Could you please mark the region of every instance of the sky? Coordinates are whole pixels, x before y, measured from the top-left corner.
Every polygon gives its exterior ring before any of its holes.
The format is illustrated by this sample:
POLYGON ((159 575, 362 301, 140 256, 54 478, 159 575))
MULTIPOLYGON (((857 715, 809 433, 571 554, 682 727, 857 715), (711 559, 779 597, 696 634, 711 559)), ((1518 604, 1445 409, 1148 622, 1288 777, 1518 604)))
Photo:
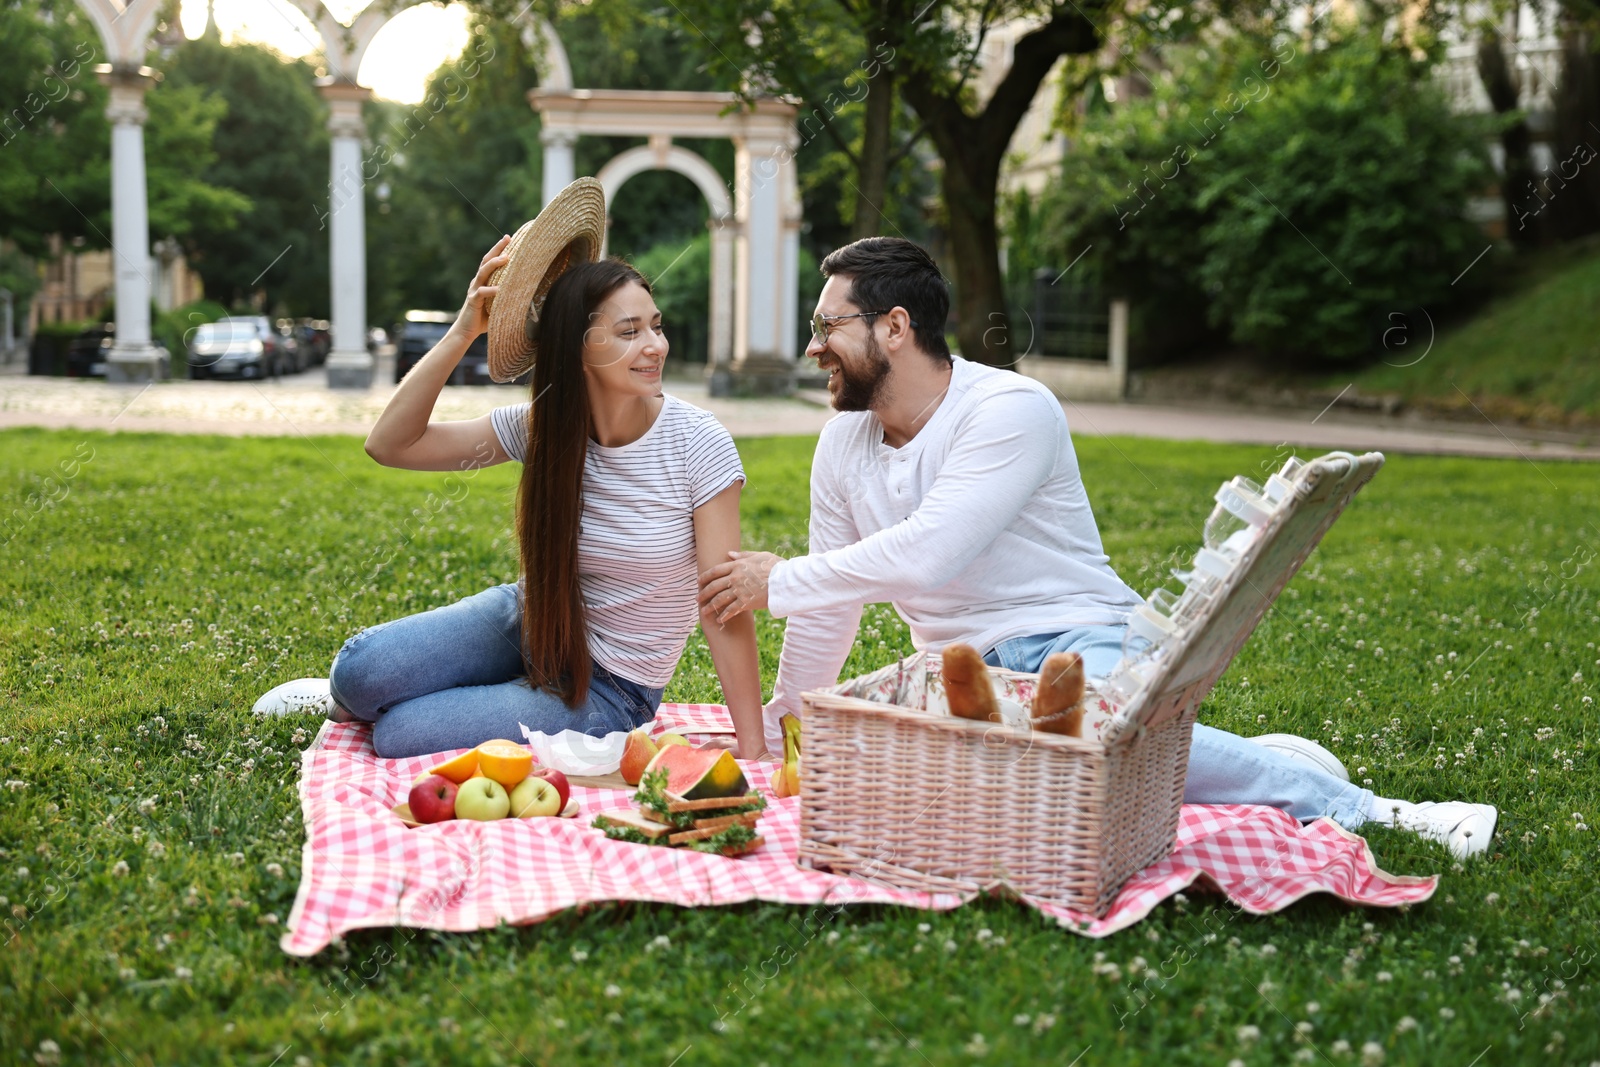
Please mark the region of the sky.
MULTIPOLYGON (((468 41, 468 11, 463 5, 422 4, 397 13, 377 34, 366 54, 356 79, 380 97, 406 103, 418 103, 424 96, 426 80, 442 63, 460 54, 468 41)), ((215 17, 224 42, 247 41, 266 45, 289 57, 300 57, 321 50, 321 41, 309 20, 285 0, 215 0, 215 17)), ((206 19, 206 0, 182 0, 180 18, 185 34, 193 39, 203 32, 206 19)), ((365 5, 365 0, 324 0, 329 11, 348 25, 365 5)))

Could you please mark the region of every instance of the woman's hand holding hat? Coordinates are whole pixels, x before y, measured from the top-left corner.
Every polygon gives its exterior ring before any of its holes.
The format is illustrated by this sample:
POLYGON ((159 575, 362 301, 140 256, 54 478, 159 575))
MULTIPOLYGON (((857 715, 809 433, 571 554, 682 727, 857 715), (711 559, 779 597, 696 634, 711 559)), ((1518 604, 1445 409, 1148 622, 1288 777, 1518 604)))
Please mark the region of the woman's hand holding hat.
POLYGON ((510 241, 510 235, 501 238, 483 257, 468 289, 468 294, 452 328, 470 342, 487 330, 489 319, 489 310, 498 287, 487 283, 491 275, 506 263, 509 258, 505 250, 510 241))

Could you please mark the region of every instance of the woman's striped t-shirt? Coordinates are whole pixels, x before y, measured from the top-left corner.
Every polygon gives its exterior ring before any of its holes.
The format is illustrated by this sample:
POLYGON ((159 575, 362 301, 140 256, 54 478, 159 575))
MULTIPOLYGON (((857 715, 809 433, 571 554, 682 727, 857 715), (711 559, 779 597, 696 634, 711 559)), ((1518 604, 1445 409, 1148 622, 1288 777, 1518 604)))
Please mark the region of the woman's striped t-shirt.
MULTIPOLYGON (((639 440, 616 448, 588 442, 579 539, 580 586, 586 607, 590 652, 596 662, 619 676, 650 688, 663 688, 670 681, 698 615, 698 573, 692 517, 694 510, 746 476, 730 434, 710 413, 666 394, 655 422, 639 440)), ((529 402, 492 409, 492 424, 506 454, 521 463, 527 450, 529 402)))

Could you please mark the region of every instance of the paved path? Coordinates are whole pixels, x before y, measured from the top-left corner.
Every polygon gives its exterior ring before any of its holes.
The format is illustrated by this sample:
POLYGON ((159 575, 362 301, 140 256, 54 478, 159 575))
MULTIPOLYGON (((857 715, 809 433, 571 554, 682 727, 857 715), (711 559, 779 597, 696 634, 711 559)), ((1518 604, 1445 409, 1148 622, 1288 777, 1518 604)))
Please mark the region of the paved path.
MULTIPOLYGON (((0 428, 27 426, 139 432, 210 433, 233 435, 347 434, 366 436, 396 387, 383 382, 364 392, 328 390, 319 368, 288 380, 263 382, 171 381, 149 386, 120 386, 92 380, 0 375, 0 428)), ((1550 460, 1600 460, 1600 445, 1579 435, 1537 434, 1515 426, 1398 419, 1337 410, 1269 412, 1137 404, 1077 403, 1062 403, 1075 436, 1125 435, 1177 440, 1199 440, 1275 446, 1284 443, 1327 449, 1550 460)), ((712 399, 700 380, 668 380, 667 390, 713 412, 736 437, 815 434, 832 415, 823 393, 792 399, 712 399)), ((524 386, 446 387, 434 410, 435 420, 469 419, 527 398, 524 386)))

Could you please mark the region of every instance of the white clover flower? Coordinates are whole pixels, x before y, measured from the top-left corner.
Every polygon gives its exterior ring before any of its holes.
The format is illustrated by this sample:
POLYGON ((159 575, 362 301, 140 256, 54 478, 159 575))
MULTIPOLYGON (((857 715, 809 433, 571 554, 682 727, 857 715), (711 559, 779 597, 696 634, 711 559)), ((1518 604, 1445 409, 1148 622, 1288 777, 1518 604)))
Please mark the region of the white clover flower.
POLYGON ((194 975, 190 968, 182 966, 174 967, 174 977, 181 981, 191 979, 194 975))
POLYGON ((1307 1003, 1304 1007, 1305 1014, 1314 1015, 1320 1011, 1320 1003, 1313 1001, 1307 1003))
POLYGON ((1260 1038, 1260 1031, 1258 1027, 1249 1024, 1238 1027, 1236 1034, 1237 1040, 1242 1044, 1249 1044, 1255 1042, 1260 1038))
POLYGON ((611 998, 615 998, 620 996, 622 992, 621 988, 614 984, 608 984, 603 991, 604 995, 611 998))
POLYGON ((148 815, 152 813, 158 801, 158 796, 152 796, 141 800, 138 804, 138 809, 141 814, 148 815))
POLYGON ((1494 906, 1500 901, 1500 895, 1496 892, 1491 892, 1485 895, 1484 901, 1487 906, 1494 906))
POLYGON ((1028 1014, 1024 1013, 1020 1013, 1013 1016, 1012 1022, 1015 1026, 1022 1027, 1027 1026, 1031 1023, 1032 1017, 1028 1014))
POLYGON ((1417 1020, 1408 1015, 1403 1017, 1396 1023, 1395 1030, 1398 1033, 1406 1033, 1416 1029, 1418 1025, 1417 1020))
POLYGON ((129 866, 125 861, 119 860, 111 867, 111 874, 115 877, 121 877, 127 875, 130 870, 129 866))
POLYGON ((1341 1038, 1333 1042, 1329 1049, 1334 1055, 1341 1056, 1348 1055, 1351 1051, 1351 1044, 1346 1040, 1341 1038))
POLYGON ((275 878, 282 878, 284 875, 284 870, 282 866, 274 861, 266 865, 265 869, 267 874, 275 878))
POLYGON ((989 939, 993 936, 992 931, 988 928, 981 928, 976 935, 976 939, 980 941, 985 941, 989 939))
POLYGON ((1392 981, 1393 977, 1392 973, 1387 971, 1379 971, 1375 976, 1375 980, 1380 983, 1388 983, 1392 981))
POLYGON ((1448 1007, 1443 1007, 1439 1009, 1439 1015, 1441 1019, 1448 1021, 1454 1018, 1456 1014, 1454 1010, 1448 1007))
POLYGON ((1369 1041, 1363 1044, 1361 1051, 1363 1067, 1376 1067, 1384 1061, 1385 1055, 1383 1048, 1378 1043, 1369 1041))
POLYGON ((581 963, 585 961, 589 958, 589 953, 581 949, 573 949, 570 954, 574 963, 581 963))

